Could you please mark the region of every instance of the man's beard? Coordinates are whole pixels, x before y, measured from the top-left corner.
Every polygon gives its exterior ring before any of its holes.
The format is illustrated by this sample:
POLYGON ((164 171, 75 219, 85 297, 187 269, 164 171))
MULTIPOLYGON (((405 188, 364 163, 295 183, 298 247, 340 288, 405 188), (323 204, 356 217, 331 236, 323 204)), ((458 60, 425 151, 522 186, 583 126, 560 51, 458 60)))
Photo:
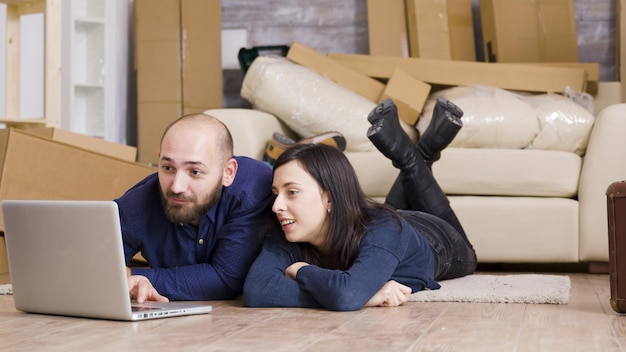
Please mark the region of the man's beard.
POLYGON ((166 217, 173 223, 188 224, 197 221, 209 211, 213 205, 217 203, 221 197, 222 189, 221 185, 218 185, 213 192, 213 193, 206 197, 204 202, 197 204, 197 196, 190 196, 188 197, 176 194, 168 190, 165 195, 161 192, 161 198, 166 217), (175 196, 176 196, 194 204, 189 210, 181 205, 169 203, 168 198, 175 196))

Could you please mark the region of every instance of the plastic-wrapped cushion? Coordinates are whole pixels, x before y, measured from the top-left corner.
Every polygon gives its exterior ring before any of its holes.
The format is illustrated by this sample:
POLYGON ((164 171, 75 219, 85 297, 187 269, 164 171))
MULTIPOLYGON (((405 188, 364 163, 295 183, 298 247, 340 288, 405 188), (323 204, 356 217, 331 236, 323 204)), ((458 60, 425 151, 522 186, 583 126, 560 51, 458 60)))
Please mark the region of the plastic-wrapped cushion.
POLYGON ((247 100, 257 109, 274 114, 295 132, 303 138, 309 137, 332 130, 342 133, 346 139, 348 151, 363 151, 376 150, 366 136, 366 132, 370 125, 366 117, 377 104, 337 84, 305 67, 291 62, 284 58, 264 57, 258 57, 251 65, 244 79, 241 94, 243 98, 247 100))
MULTIPOLYGON (((364 97, 303 66, 294 63, 282 57, 260 56, 255 59, 245 75, 240 95, 252 104, 254 108, 273 114, 301 137, 306 138, 329 131, 336 131, 343 134, 347 143, 346 151, 377 151, 366 135, 367 129, 371 126, 366 117, 377 104, 364 97)), ((414 141, 417 137, 417 131, 412 127, 405 124, 402 126, 414 141)))
POLYGON ((442 95, 460 107, 464 113, 462 120, 464 125, 450 145, 452 147, 481 148, 523 148, 529 146, 539 131, 539 124, 533 108, 518 95, 499 88, 478 85, 476 86, 459 86, 433 93, 427 102, 417 126, 419 131, 423 133, 430 122, 432 113, 437 97, 442 95))
POLYGON ((579 155, 584 155, 592 128, 596 118, 585 108, 567 98, 557 94, 543 94, 541 95, 531 96, 525 97, 529 104, 535 108, 536 114, 541 126, 541 130, 532 142, 531 147, 537 149, 546 149, 573 152, 579 155))

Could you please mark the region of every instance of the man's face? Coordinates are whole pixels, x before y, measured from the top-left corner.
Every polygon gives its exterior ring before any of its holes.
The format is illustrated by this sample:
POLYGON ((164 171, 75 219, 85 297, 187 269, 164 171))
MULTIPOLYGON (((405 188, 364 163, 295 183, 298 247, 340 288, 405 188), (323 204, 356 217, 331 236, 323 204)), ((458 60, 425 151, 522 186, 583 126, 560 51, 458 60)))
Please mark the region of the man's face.
POLYGON ((158 173, 163 205, 168 219, 175 223, 198 225, 200 219, 220 199, 223 183, 225 166, 223 160, 222 151, 216 150, 215 133, 210 129, 203 126, 184 124, 174 125, 166 134, 162 142, 159 157, 158 173))

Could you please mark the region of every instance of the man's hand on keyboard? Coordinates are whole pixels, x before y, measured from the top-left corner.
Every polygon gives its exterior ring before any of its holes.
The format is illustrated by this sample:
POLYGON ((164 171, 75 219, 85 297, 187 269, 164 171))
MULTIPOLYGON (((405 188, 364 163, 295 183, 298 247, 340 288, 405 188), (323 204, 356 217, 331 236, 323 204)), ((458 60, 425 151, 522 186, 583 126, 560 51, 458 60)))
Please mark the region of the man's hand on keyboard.
POLYGON ((167 297, 160 295, 150 282, 145 276, 137 275, 132 275, 127 277, 128 281, 129 292, 131 300, 141 303, 147 301, 168 302, 169 300, 167 297))

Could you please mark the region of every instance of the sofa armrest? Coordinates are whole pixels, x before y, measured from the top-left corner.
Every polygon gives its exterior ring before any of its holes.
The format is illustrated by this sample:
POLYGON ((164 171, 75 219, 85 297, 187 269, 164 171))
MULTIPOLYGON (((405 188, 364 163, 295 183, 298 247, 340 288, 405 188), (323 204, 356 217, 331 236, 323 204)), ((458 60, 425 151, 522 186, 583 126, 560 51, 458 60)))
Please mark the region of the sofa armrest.
POLYGON ((225 108, 223 109, 209 109, 204 112, 218 119, 224 123, 228 128, 233 138, 234 150, 234 155, 246 156, 261 160, 263 156, 267 142, 271 137, 274 132, 279 132, 293 139, 295 134, 274 115, 257 110, 251 109, 225 108))
POLYGON ((615 104, 604 109, 598 114, 593 127, 583 161, 578 193, 580 216, 580 261, 606 261, 608 257, 608 232, 606 202, 606 191, 609 185, 615 181, 626 179, 626 139, 624 134, 626 130, 626 104, 615 104))

